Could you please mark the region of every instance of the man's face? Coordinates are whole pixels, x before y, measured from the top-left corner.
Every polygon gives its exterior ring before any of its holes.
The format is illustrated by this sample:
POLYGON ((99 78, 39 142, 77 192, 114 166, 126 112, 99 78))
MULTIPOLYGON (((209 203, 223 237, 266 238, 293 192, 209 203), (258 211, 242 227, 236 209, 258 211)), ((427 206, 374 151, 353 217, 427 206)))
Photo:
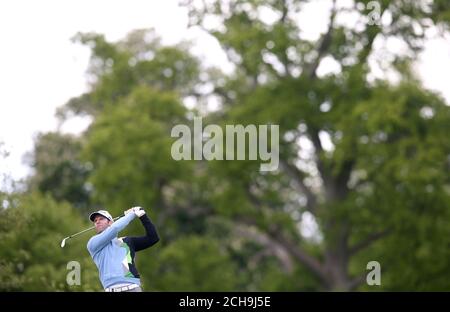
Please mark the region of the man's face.
POLYGON ((102 232, 108 227, 112 224, 112 222, 106 218, 100 215, 96 215, 98 216, 95 216, 94 221, 95 228, 97 233, 101 233, 102 232))

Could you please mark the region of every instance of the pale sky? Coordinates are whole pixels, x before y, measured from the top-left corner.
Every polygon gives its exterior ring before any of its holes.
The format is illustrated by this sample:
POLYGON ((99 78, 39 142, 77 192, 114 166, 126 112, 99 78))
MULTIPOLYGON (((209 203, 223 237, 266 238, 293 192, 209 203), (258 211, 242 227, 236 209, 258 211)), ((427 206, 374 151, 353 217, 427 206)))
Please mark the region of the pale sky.
MULTIPOLYGON (((55 130, 57 125, 54 115, 57 107, 62 105, 70 99, 87 91, 86 78, 85 74, 89 59, 89 49, 72 43, 69 39, 79 32, 93 31, 104 34, 108 40, 117 40, 123 38, 132 29, 153 27, 166 44, 173 44, 185 39, 195 40, 196 46, 192 51, 210 65, 223 66, 227 63, 226 57, 215 40, 199 31, 187 30, 187 11, 179 6, 177 0, 152 1, 130 0, 67 0, 63 1, 49 0, 1 0, 0 5, 0 38, 1 42, 0 57, 0 142, 4 143, 3 148, 11 153, 5 160, 0 158, 0 175, 7 174, 16 179, 23 178, 29 173, 29 168, 22 163, 23 154, 32 149, 34 135, 38 132, 55 130)), ((428 47, 421 56, 417 69, 426 87, 441 92, 450 104, 450 88, 448 88, 448 74, 450 70, 450 42, 439 39, 435 39, 428 42, 428 47)), ((317 0, 308 11, 301 14, 301 24, 305 29, 306 34, 313 37, 318 35, 328 14, 328 0, 317 0)), ((76 132, 86 126, 86 121, 75 120, 62 128, 67 132, 76 132)))
MULTIPOLYGON (((0 142, 4 142, 3 148, 11 154, 6 160, 0 159, 0 174, 6 173, 15 178, 25 177, 29 170, 22 163, 22 157, 25 152, 31 150, 33 145, 33 137, 37 132, 55 130, 57 125, 54 115, 56 108, 67 102, 70 98, 80 95, 87 90, 86 78, 85 74, 88 64, 90 53, 88 48, 72 43, 70 39, 78 32, 86 32, 93 31, 104 34, 108 40, 119 40, 133 29, 154 27, 166 44, 174 44, 184 39, 197 39, 198 44, 209 49, 214 54, 208 58, 214 64, 226 61, 225 55, 221 53, 218 44, 212 39, 205 36, 200 37, 197 31, 187 31, 187 14, 184 8, 179 7, 176 0, 154 1, 126 0, 65 1, 45 0, 36 1, 30 0, 1 0, 0 5, 0 38, 2 42, 0 52, 0 142)), ((85 126, 86 122, 82 120, 77 120, 65 125, 63 130, 69 132, 77 132, 85 126)), ((202 54, 201 49, 196 49, 198 54, 202 54)))

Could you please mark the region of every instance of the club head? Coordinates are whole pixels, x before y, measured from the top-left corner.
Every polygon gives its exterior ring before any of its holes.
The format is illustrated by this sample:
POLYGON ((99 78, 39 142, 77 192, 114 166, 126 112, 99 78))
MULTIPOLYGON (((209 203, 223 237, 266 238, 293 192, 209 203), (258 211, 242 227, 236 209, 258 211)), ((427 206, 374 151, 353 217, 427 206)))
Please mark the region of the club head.
POLYGON ((68 238, 64 238, 61 243, 61 247, 62 249, 65 245, 66 239, 68 238))

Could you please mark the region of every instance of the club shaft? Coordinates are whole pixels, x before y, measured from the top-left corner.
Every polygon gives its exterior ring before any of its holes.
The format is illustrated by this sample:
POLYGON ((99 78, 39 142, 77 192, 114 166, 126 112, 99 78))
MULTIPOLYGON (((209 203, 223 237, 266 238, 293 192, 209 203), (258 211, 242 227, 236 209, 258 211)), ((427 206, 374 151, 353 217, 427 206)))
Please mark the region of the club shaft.
MULTIPOLYGON (((84 233, 93 229, 95 229, 95 226, 93 226, 80 232, 74 234, 68 237, 68 238, 72 238, 79 235, 84 233)), ((116 217, 113 219, 114 221, 122 217, 123 217, 123 215, 119 215, 121 216, 116 217)))

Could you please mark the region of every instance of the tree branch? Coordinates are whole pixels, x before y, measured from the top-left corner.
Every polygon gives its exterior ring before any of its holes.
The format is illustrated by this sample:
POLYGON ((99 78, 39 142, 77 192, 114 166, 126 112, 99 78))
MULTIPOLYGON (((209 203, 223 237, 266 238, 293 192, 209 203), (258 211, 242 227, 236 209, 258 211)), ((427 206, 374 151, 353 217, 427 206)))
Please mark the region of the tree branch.
POLYGON ((364 249, 368 247, 373 243, 378 240, 388 235, 393 231, 389 230, 385 230, 383 231, 370 234, 367 238, 361 241, 353 246, 349 248, 350 254, 354 255, 355 254, 364 249))
POLYGON ((317 259, 309 254, 298 246, 293 242, 282 234, 280 230, 275 228, 269 231, 269 235, 276 241, 281 245, 295 258, 316 274, 325 286, 329 284, 328 278, 324 267, 322 263, 317 259))
MULTIPOLYGON (((328 278, 325 269, 323 265, 319 260, 314 257, 310 255, 293 242, 284 236, 281 232, 278 227, 272 225, 272 228, 268 230, 267 234, 273 241, 277 243, 282 247, 293 257, 309 269, 322 281, 323 285, 328 286, 329 284, 328 278)), ((242 216, 236 222, 246 226, 252 226, 258 228, 258 227, 254 220, 242 216)))
POLYGON ((308 125, 308 134, 313 144, 315 149, 316 159, 317 168, 322 178, 325 188, 327 192, 327 198, 333 199, 335 195, 335 188, 334 181, 332 177, 328 172, 324 164, 320 158, 320 154, 324 151, 319 137, 318 132, 312 125, 308 125))
POLYGON ((252 239, 258 243, 266 247, 271 253, 277 257, 282 265, 284 271, 289 273, 293 271, 294 266, 291 257, 287 251, 269 236, 259 231, 254 227, 250 227, 246 224, 237 224, 235 231, 240 237, 247 237, 252 239))
POLYGON ((366 279, 366 273, 364 273, 356 277, 351 280, 348 286, 349 290, 348 288, 349 291, 353 291, 359 286, 363 284, 363 283, 366 279))
POLYGON ((309 126, 308 131, 309 135, 314 146, 316 150, 317 154, 320 154, 322 151, 323 153, 323 147, 320 140, 318 133, 318 130, 314 128, 311 126, 309 126))
MULTIPOLYGON (((368 25, 366 31, 365 31, 368 35, 366 44, 358 56, 358 64, 365 64, 372 50, 372 47, 375 40, 377 36, 382 30, 383 29, 379 26, 375 25, 368 25)), ((387 6, 385 7, 381 2, 380 4, 381 8, 380 17, 380 19, 387 8, 387 6)))
MULTIPOLYGON (((285 74, 285 76, 292 77, 292 73, 290 65, 292 65, 292 63, 289 58, 288 55, 287 51, 287 47, 284 48, 282 54, 278 57, 280 61, 284 68, 285 74)), ((287 20, 289 12, 289 8, 288 5, 287 0, 281 0, 280 3, 281 8, 280 9, 281 13, 281 17, 279 22, 285 27, 289 27, 287 20)))
POLYGON ((348 192, 348 188, 347 184, 349 180, 350 176, 351 173, 355 164, 355 160, 353 158, 349 158, 351 159, 344 160, 340 171, 337 176, 335 180, 336 182, 337 194, 336 194, 339 199, 344 199, 348 192))
POLYGON ((281 3, 282 1, 282 15, 280 19, 280 22, 284 24, 285 21, 288 13, 288 10, 286 0, 282 0, 281 3))
POLYGON ((301 193, 305 195, 307 199, 306 209, 310 212, 315 214, 316 210, 317 198, 309 188, 303 183, 304 175, 296 166, 289 164, 286 160, 280 159, 280 166, 283 171, 284 170, 287 175, 295 181, 295 184, 301 193))
POLYGON ((320 44, 317 50, 317 56, 314 62, 308 71, 308 77, 312 80, 316 78, 316 71, 324 54, 326 53, 332 41, 332 36, 334 21, 336 14, 336 0, 333 0, 332 10, 331 11, 328 28, 327 32, 323 35, 321 39, 320 44))

